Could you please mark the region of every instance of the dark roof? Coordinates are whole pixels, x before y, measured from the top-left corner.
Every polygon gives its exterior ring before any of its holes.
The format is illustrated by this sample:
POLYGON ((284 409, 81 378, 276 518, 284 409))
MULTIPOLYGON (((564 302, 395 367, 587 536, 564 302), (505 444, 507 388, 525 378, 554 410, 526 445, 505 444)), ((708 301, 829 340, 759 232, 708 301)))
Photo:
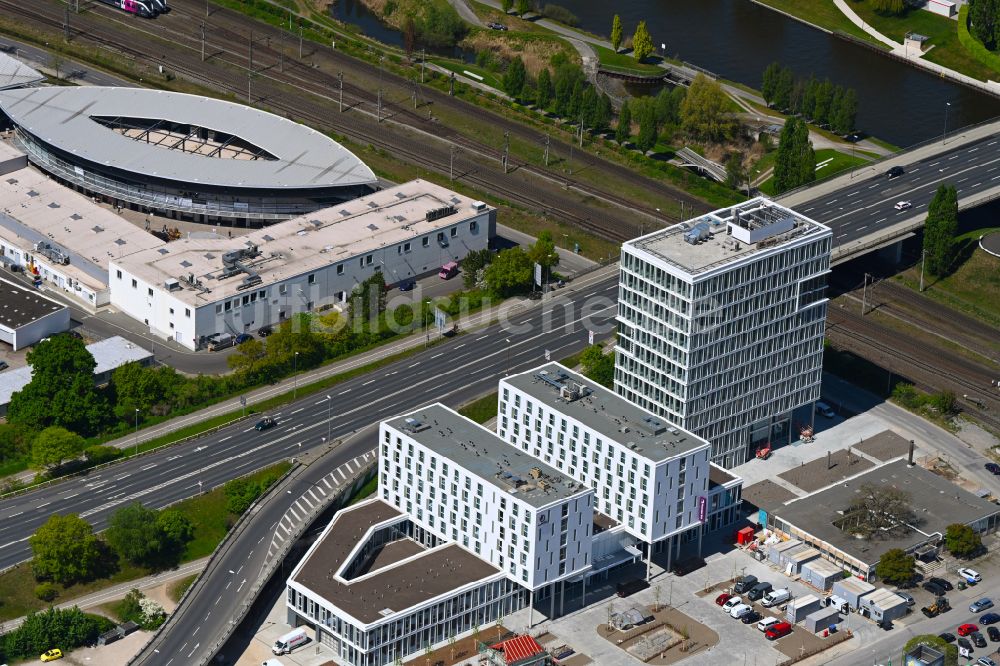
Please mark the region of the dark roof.
POLYGON ((0 326, 11 329, 17 329, 57 311, 62 310, 65 306, 42 296, 36 290, 0 279, 0 326))
POLYGON ((404 514, 380 500, 341 510, 293 579, 363 624, 371 624, 386 618, 385 611, 399 612, 464 586, 499 574, 500 570, 455 544, 431 550, 402 566, 387 564, 369 575, 345 584, 334 577, 350 553, 371 526, 396 518, 402 518, 404 514))
POLYGON ((875 463, 848 449, 836 451, 779 474, 780 478, 807 492, 813 492, 843 479, 853 476, 873 467, 875 463))
POLYGON ((917 521, 916 527, 926 534, 944 533, 948 525, 956 523, 971 524, 1000 512, 1000 507, 976 496, 944 478, 918 466, 909 467, 905 460, 897 460, 878 467, 848 480, 776 508, 772 512, 775 517, 820 541, 825 542, 869 565, 877 563, 883 553, 892 548, 910 549, 928 541, 928 537, 916 531, 897 536, 867 540, 855 538, 850 532, 842 530, 833 523, 842 516, 839 512, 847 508, 855 497, 860 487, 867 484, 897 488, 910 494, 917 521))
POLYGON ((769 479, 765 479, 742 489, 742 499, 746 502, 766 511, 770 512, 787 502, 796 498, 795 493, 769 479))
POLYGON ((909 440, 890 430, 886 430, 871 437, 852 447, 872 457, 884 462, 908 454, 909 440))

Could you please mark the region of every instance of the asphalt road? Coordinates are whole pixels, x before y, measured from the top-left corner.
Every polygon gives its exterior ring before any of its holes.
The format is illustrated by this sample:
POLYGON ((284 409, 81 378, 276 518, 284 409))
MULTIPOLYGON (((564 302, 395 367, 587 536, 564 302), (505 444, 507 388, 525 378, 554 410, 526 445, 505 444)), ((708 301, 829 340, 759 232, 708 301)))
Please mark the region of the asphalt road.
POLYGON ((586 328, 608 333, 614 330, 617 290, 617 275, 590 282, 586 276, 578 281, 570 300, 560 292, 540 307, 512 316, 507 328, 497 325, 456 337, 366 375, 359 376, 330 389, 330 402, 323 394, 305 397, 273 414, 279 420, 277 427, 258 433, 248 421, 211 435, 0 502, 0 569, 31 558, 28 538, 52 513, 77 513, 102 530, 110 514, 128 502, 138 501, 157 509, 214 487, 230 479, 321 444, 324 437, 338 438, 378 421, 430 402, 440 401, 453 406, 495 388, 497 380, 508 369, 518 371, 543 363, 546 348, 557 359, 579 350, 587 344, 586 328))
POLYGON ((834 229, 834 247, 852 242, 914 217, 925 217, 928 206, 938 186, 943 183, 956 186, 960 198, 1000 186, 1000 134, 975 141, 904 166, 905 174, 889 180, 882 169, 876 166, 860 169, 854 182, 834 192, 823 195, 795 207, 796 211, 834 229), (899 201, 910 201, 911 207, 905 210, 896 210, 894 206, 899 201))
MULTIPOLYGON (((83 85, 108 86, 123 86, 134 87, 133 84, 73 60, 63 58, 59 71, 60 75, 69 81, 83 85)), ((35 68, 55 69, 52 66, 52 54, 45 50, 4 36, 0 41, 0 47, 14 46, 15 50, 9 54, 35 68)))

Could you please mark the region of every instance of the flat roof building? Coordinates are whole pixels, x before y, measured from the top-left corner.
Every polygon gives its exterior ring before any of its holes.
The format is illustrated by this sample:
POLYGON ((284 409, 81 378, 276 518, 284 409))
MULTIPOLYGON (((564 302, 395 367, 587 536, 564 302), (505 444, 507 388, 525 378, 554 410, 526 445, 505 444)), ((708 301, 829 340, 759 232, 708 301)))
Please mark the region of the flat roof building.
POLYGON ((43 296, 30 287, 0 279, 0 341, 10 344, 15 351, 31 345, 48 336, 68 330, 70 323, 70 313, 69 308, 43 296))
POLYGON ((37 166, 65 183, 120 206, 186 220, 258 226, 314 211, 371 192, 378 182, 373 172, 348 150, 320 132, 262 110, 212 98, 144 88, 76 86, 34 88, 0 91, 0 109, 15 125, 15 140, 37 166))
POLYGON ((220 333, 239 334, 288 319, 292 314, 325 306, 346 306, 355 287, 380 270, 389 285, 405 279, 437 272, 444 263, 463 259, 469 252, 486 248, 496 231, 496 209, 426 181, 416 180, 256 231, 237 238, 187 238, 142 250, 111 260, 110 273, 111 302, 134 318, 149 325, 152 332, 195 350, 220 333))
POLYGON ((757 447, 786 443, 813 422, 812 405, 819 398, 827 298, 825 292, 830 263, 831 229, 765 198, 756 198, 635 239, 622 245, 615 389, 620 395, 711 442, 713 461, 729 469, 753 456, 757 447))
POLYGON ((1000 524, 1000 507, 967 491, 944 478, 920 467, 908 465, 905 457, 887 463, 775 508, 768 515, 768 527, 780 536, 797 539, 819 551, 822 556, 838 564, 845 570, 869 580, 874 576, 875 568, 883 554, 890 549, 898 548, 916 556, 935 555, 942 546, 942 536, 949 525, 956 523, 967 524, 979 533, 993 533, 1000 524), (868 484, 878 487, 890 487, 905 492, 910 496, 916 522, 912 525, 902 525, 894 530, 881 530, 878 536, 861 539, 852 529, 844 514, 857 496, 858 489, 868 484))

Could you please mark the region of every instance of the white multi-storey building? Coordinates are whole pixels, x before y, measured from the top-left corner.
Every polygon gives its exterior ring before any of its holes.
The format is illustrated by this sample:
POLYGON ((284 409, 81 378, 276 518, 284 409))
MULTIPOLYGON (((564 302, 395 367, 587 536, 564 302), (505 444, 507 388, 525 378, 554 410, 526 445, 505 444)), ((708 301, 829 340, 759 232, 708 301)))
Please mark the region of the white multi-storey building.
POLYGON ((630 535, 659 551, 675 537, 695 538, 699 526, 730 524, 737 519, 741 482, 709 462, 710 442, 677 427, 557 363, 549 363, 533 370, 504 378, 500 383, 498 433, 508 444, 555 467, 559 471, 595 490, 595 510, 621 524, 630 535))
POLYGON ((458 543, 506 573, 508 577, 533 591, 576 575, 590 568, 590 540, 593 521, 593 489, 525 453, 510 448, 494 433, 437 403, 380 424, 380 492, 382 500, 406 513, 414 523, 443 540, 458 543))
POLYGON ((622 246, 615 387, 621 396, 712 442, 712 460, 728 468, 746 461, 760 445, 785 443, 813 422, 813 403, 819 398, 832 233, 827 227, 766 199, 757 198, 630 241, 622 246))

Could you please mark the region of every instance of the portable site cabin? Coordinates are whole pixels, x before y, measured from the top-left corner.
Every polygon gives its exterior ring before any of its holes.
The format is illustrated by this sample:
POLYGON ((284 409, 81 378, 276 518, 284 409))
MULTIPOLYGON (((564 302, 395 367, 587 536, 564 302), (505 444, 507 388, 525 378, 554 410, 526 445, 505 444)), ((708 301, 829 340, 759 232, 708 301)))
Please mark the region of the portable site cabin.
POLYGON ((836 609, 832 607, 825 607, 812 613, 805 617, 803 624, 806 629, 813 633, 817 633, 832 626, 840 623, 840 616, 836 609))
POLYGON ((780 564, 781 567, 787 575, 798 575, 803 565, 812 560, 819 558, 820 554, 818 550, 811 547, 804 546, 796 550, 787 552, 782 554, 780 564))
POLYGON ((886 588, 881 588, 876 591, 864 596, 861 602, 860 612, 877 622, 890 622, 905 615, 908 609, 905 600, 886 588))
POLYGON ((796 549, 802 545, 800 540, 796 539, 791 539, 791 540, 779 542, 769 547, 768 552, 768 560, 773 564, 780 567, 781 561, 781 556, 784 552, 796 549))
POLYGON ((843 569, 831 562, 822 558, 815 558, 802 565, 800 573, 802 580, 816 589, 825 591, 830 590, 835 582, 843 579, 843 569))
POLYGON ((863 597, 875 591, 875 586, 859 579, 852 577, 837 581, 833 584, 832 593, 833 595, 841 598, 847 602, 852 610, 858 610, 860 606, 863 597))
POLYGON ((804 620, 807 616, 823 607, 822 601, 815 595, 810 594, 805 596, 794 599, 788 602, 786 614, 787 621, 793 624, 804 620))

